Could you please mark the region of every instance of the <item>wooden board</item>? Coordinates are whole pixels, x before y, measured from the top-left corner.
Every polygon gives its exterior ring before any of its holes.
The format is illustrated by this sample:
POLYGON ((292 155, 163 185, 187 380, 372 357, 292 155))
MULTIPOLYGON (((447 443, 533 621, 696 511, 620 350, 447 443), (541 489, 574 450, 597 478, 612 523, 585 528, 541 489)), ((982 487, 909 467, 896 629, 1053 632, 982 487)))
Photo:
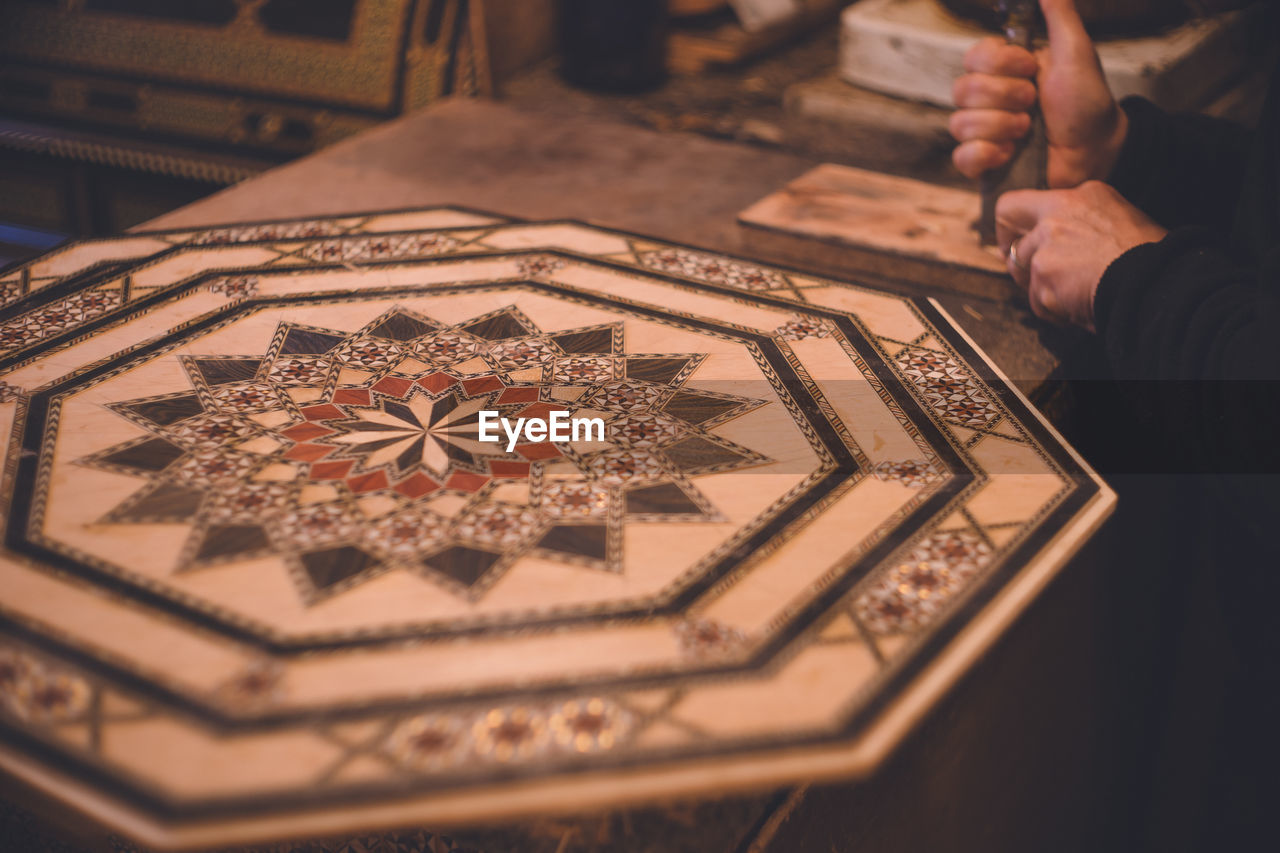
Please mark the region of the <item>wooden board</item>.
POLYGON ((405 825, 438 827, 869 773, 1040 590, 1110 510, 1112 494, 933 303, 571 221, 518 223, 465 211, 424 210, 150 234, 67 247, 54 259, 4 271, 0 286, 62 277, 18 295, 0 321, 0 419, 10 439, 3 491, 7 550, 0 552, 0 768, 148 844, 191 847, 405 825), (525 442, 508 451, 478 442, 474 413, 487 407, 513 417, 558 407, 606 422, 604 441, 525 442), (170 245, 142 257, 140 238, 170 245))
MULTIPOLYGON (((976 41, 992 34, 975 23, 955 17, 934 0, 866 0, 850 5, 842 15, 840 73, 846 81, 884 93, 952 108, 953 81, 963 73, 963 56, 976 41)), ((1243 47, 1260 10, 1255 8, 1195 20, 1149 37, 1099 40, 1098 52, 1109 86, 1117 98, 1140 94, 1168 110, 1198 109, 1245 69, 1250 57, 1243 47)))
POLYGON ((980 247, 972 224, 980 207, 977 193, 834 164, 824 163, 743 211, 739 217, 746 242, 787 260, 837 275, 865 273, 886 279, 943 291, 965 293, 992 299, 1006 299, 1016 291, 997 249, 980 247))
POLYGON ((668 38, 668 66, 672 72, 688 74, 701 72, 711 67, 734 65, 759 55, 834 17, 844 4, 844 0, 801 0, 803 8, 796 16, 777 24, 750 32, 735 20, 720 21, 712 24, 675 24, 668 38))
POLYGON ((728 0, 670 0, 668 7, 669 13, 674 17, 680 17, 701 15, 720 10, 728 4, 728 0))

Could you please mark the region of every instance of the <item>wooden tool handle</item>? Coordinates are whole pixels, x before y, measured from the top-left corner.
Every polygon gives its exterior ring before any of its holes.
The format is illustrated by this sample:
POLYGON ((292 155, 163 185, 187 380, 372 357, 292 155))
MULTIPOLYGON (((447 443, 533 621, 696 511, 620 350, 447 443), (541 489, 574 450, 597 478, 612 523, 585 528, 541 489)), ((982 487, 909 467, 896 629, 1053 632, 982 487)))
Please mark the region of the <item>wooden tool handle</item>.
POLYGON ((995 221, 995 206, 998 199, 1004 192, 1017 189, 1047 189, 1047 161, 1048 147, 1043 116, 1037 107, 1031 111, 1032 122, 1030 130, 1015 150, 1013 157, 1005 166, 985 173, 980 180, 982 209, 978 225, 983 246, 996 244, 995 221))
MULTIPOLYGON (((1048 144, 1043 116, 1037 104, 1030 109, 1032 121, 1031 128, 1016 148, 1012 158, 1005 166, 985 173, 980 180, 982 207, 977 225, 982 245, 994 245, 996 241, 995 208, 998 198, 1006 191, 1017 189, 1047 189, 1048 144)), ((1020 0, 1020 2, 1000 2, 1001 11, 1006 15, 1006 36, 1009 42, 1033 51, 1036 14, 1035 0, 1020 0)))

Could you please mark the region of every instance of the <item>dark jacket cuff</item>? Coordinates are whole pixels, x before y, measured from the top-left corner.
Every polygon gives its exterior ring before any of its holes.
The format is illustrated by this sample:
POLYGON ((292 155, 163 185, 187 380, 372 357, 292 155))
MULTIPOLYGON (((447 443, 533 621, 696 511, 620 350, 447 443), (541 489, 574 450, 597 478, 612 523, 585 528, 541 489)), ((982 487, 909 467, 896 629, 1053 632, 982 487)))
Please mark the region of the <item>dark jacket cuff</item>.
MULTIPOLYGON (((1217 242, 1212 232, 1200 227, 1186 227, 1170 231, 1163 240, 1134 247, 1115 259, 1104 272, 1094 295, 1094 322, 1098 333, 1104 342, 1111 363, 1118 368, 1125 364, 1136 368, 1139 354, 1133 350, 1145 327, 1161 323, 1166 301, 1150 291, 1176 271, 1179 276, 1196 276, 1196 255, 1202 256, 1217 242)), ((1212 259, 1204 258, 1210 266, 1202 272, 1211 274, 1215 267, 1212 259)))

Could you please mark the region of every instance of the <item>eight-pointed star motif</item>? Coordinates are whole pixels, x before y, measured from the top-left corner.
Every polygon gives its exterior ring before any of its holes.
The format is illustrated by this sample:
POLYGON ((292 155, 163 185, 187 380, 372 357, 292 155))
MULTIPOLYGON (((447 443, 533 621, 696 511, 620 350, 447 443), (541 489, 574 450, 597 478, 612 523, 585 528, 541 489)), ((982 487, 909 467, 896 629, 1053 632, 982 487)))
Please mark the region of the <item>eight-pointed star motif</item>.
POLYGON ((341 430, 341 434, 328 438, 329 442, 346 446, 343 455, 359 458, 364 470, 388 464, 401 476, 420 467, 439 477, 446 474, 455 459, 474 464, 476 455, 498 453, 494 443, 480 442, 479 437, 480 412, 491 402, 487 398, 460 400, 454 392, 435 399, 416 386, 406 401, 383 399, 377 408, 355 409, 350 420, 330 424, 341 430))

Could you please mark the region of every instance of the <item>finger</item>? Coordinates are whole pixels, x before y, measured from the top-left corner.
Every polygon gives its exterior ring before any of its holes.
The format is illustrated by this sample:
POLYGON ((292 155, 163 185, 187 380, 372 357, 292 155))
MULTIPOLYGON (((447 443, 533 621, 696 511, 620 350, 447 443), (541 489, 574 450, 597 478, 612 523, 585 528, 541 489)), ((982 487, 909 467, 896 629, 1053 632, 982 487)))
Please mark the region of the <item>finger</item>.
POLYGON ((1009 162, 1014 152, 1014 144, 1007 142, 998 143, 985 140, 972 140, 963 143, 955 148, 951 157, 957 169, 968 178, 976 180, 985 172, 999 168, 1009 162))
POLYGON ((1013 112, 1026 111, 1037 102, 1038 94, 1035 85, 1027 79, 979 73, 970 73, 957 78, 953 86, 953 100, 959 108, 985 108, 1007 110, 1013 112))
POLYGON ((1033 288, 1029 288, 1027 292, 1027 296, 1030 309, 1035 316, 1042 319, 1048 319, 1048 313, 1041 301, 1038 289, 1033 288))
POLYGON ((1006 254, 1006 267, 1011 277, 1020 288, 1027 292, 1030 285, 1030 273, 1028 264, 1023 258, 1024 253, 1023 244, 1025 240, 1025 234, 1013 239, 1012 243, 1006 254))
POLYGON ((1073 0, 1039 0, 1044 15, 1049 38, 1050 59, 1054 64, 1067 63, 1094 62, 1096 58, 1094 46, 1073 0))
POLYGON ((952 136, 961 142, 973 140, 986 140, 995 142, 1012 141, 1022 138, 1031 128, 1031 116, 1027 113, 988 109, 964 109, 953 113, 949 120, 949 128, 952 136))
POLYGON ((1057 325, 1064 325, 1066 321, 1055 293, 1051 289, 1033 282, 1028 291, 1028 299, 1032 312, 1041 319, 1057 325))
POLYGON ((965 71, 1012 77, 1034 78, 1038 70, 1038 63, 1034 55, 1024 48, 1009 44, 1004 38, 991 37, 980 40, 968 50, 964 58, 965 71))
POLYGON ((997 240, 1003 251, 1007 254, 1009 245, 1018 236, 1032 231, 1046 215, 1057 209, 1061 202, 1061 195, 1067 191, 1047 190, 1016 190, 1004 193, 997 201, 996 210, 997 240))
POLYGON ((1006 266, 1010 275, 1019 286, 1026 290, 1030 289, 1032 282, 1032 262, 1035 255, 1042 245, 1044 237, 1042 229, 1037 228, 1022 234, 1012 235, 1008 245, 998 241, 1006 260, 1006 266))

